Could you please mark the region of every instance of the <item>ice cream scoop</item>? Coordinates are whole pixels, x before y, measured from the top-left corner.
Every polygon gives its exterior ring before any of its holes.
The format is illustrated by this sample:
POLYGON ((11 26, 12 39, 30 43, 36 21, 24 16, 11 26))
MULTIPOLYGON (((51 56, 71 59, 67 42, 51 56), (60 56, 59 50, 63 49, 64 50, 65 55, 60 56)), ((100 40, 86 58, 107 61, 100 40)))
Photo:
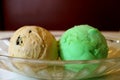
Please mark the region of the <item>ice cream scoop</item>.
POLYGON ((38 59, 53 60, 57 59, 58 55, 58 53, 57 42, 55 38, 50 32, 45 29, 41 27, 35 26, 24 26, 22 27, 16 31, 15 32, 11 38, 10 43, 9 50, 10 56, 17 57, 25 58, 34 59, 38 59))
POLYGON ((24 59, 21 61, 17 60, 19 61, 14 61, 13 63, 16 68, 19 68, 17 69, 21 71, 19 72, 25 73, 29 73, 29 75, 35 75, 35 73, 39 73, 41 71, 45 69, 47 69, 47 68, 49 65, 41 63, 39 63, 35 64, 33 60, 37 61, 42 60, 56 60, 58 57, 58 47, 57 42, 54 36, 47 30, 39 26, 24 26, 15 31, 13 35, 10 40, 10 43, 8 51, 10 56, 15 57, 21 58, 25 58, 25 61, 24 59), (32 61, 31 62, 27 62, 26 60, 28 59, 32 61))
MULTIPOLYGON (((106 58, 108 53, 108 48, 107 43, 105 38, 99 30, 89 25, 78 25, 76 26, 75 26, 71 28, 64 32, 59 41, 60 52, 60 56, 62 60, 94 60, 99 59, 106 58)), ((68 68, 71 70, 78 71, 83 68, 89 66, 91 65, 76 65, 72 66, 74 65, 70 65, 65 68, 68 68)), ((92 69, 92 65, 90 68, 92 69)))

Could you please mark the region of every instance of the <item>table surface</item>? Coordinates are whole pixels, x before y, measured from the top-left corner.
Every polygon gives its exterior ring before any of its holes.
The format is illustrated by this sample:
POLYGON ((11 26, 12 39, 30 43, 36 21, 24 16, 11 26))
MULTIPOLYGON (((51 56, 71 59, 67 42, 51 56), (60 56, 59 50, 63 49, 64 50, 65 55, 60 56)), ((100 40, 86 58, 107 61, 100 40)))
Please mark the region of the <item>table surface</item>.
MULTIPOLYGON (((105 35, 115 37, 119 37, 120 35, 120 30, 119 32, 117 31, 100 31, 105 35)), ((0 38, 2 38, 9 37, 13 35, 14 31, 0 31, 0 38)), ((61 35, 65 32, 63 31, 50 31, 51 33, 57 37, 61 37, 59 36, 61 35)))
MULTIPOLYGON (((4 71, 4 70, 0 69, 0 80, 5 80, 4 78, 7 78, 8 77, 9 79, 6 80, 12 80, 12 77, 16 77, 16 79, 13 80, 36 80, 37 79, 27 78, 27 77, 24 77, 22 75, 18 75, 17 73, 11 73, 12 72, 4 71), (23 78, 22 79, 20 78, 22 76, 23 78), (9 78, 9 77, 11 77, 9 78), (1 73, 2 72, 2 73, 1 73), (7 74, 6 73, 7 73, 7 74), (6 74, 6 75, 5 75, 6 74), (11 79, 10 79, 11 78, 11 79)), ((106 35, 106 36, 112 36, 112 37, 116 37, 120 39, 120 32, 111 32, 111 31, 101 31, 103 35, 106 35)), ((0 31, 0 38, 6 38, 6 37, 9 37, 13 35, 14 31, 0 31)), ((108 75, 106 80, 120 80, 120 77, 119 76, 120 76, 120 72, 108 76, 108 75)), ((57 39, 59 39, 60 35, 62 35, 64 33, 64 31, 49 31, 58 38, 57 39)), ((96 80, 101 80, 101 79, 96 79, 96 80)), ((103 80, 103 79, 102 80, 103 80)))

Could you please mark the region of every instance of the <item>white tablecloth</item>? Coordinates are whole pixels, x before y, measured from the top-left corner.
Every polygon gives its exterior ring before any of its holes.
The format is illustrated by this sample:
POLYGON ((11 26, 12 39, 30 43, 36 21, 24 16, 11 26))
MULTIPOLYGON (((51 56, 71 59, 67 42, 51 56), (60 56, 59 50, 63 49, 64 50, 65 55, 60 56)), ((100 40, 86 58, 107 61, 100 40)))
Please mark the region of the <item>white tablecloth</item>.
MULTIPOLYGON (((109 36, 116 37, 120 37, 120 32, 110 31, 102 31, 103 34, 109 36)), ((0 31, 0 38, 8 37, 13 35, 14 31, 0 31)), ((59 36, 65 32, 63 31, 49 31, 56 36, 59 36)))

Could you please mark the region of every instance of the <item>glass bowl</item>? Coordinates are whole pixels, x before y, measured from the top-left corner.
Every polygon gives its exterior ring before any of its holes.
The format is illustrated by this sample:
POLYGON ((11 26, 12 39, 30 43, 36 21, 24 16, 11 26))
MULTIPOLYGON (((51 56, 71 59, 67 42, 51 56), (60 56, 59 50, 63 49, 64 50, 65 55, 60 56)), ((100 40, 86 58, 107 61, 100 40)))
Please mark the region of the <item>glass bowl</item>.
MULTIPOLYGON (((9 55, 8 51, 9 41, 6 37, 6 39, 0 39, 0 69, 9 71, 13 73, 18 73, 16 74, 22 75, 26 77, 30 78, 34 80, 78 80, 83 79, 87 80, 92 79, 90 80, 96 79, 94 80, 99 80, 98 78, 102 79, 103 80, 103 78, 106 79, 108 79, 104 76, 110 75, 116 73, 120 71, 120 40, 118 38, 108 37, 106 35, 106 39, 109 47, 109 54, 107 59, 93 60, 87 60, 69 61, 64 61, 58 60, 54 61, 40 60, 27 59, 21 58, 11 57, 7 55, 9 55), (75 66, 83 66, 81 70, 77 71, 74 71, 74 68, 78 68, 75 66), (66 66, 73 68, 73 70, 67 69, 66 66)), ((21 79, 16 79, 19 80, 23 80, 21 79)), ((13 80, 15 80, 14 78, 13 80)), ((29 78, 28 80, 30 80, 29 78)))

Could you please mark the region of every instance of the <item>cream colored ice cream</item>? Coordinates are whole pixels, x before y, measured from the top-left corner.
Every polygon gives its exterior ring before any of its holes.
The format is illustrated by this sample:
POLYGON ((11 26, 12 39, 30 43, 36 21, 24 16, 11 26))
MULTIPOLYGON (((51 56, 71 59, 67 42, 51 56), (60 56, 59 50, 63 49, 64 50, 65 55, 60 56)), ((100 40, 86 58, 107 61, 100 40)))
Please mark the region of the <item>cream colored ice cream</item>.
POLYGON ((36 63, 32 60, 56 60, 58 57, 58 49, 57 42, 55 38, 50 32, 43 28, 38 26, 24 26, 22 27, 15 31, 15 32, 11 38, 10 41, 10 43, 8 51, 10 56, 15 57, 23 58, 28 59, 33 59, 30 61, 29 62, 23 59, 22 61, 17 61, 16 59, 13 63, 15 67, 20 71, 18 72, 27 73, 32 76, 36 74, 36 73, 40 73, 42 70, 46 70, 49 66, 49 65, 41 63, 36 63))
POLYGON ((36 59, 54 60, 57 59, 58 55, 58 53, 57 42, 55 38, 50 32, 43 28, 38 26, 24 26, 22 27, 16 31, 15 32, 11 38, 10 42, 9 51, 8 51, 10 54, 10 56, 23 58, 36 59))

